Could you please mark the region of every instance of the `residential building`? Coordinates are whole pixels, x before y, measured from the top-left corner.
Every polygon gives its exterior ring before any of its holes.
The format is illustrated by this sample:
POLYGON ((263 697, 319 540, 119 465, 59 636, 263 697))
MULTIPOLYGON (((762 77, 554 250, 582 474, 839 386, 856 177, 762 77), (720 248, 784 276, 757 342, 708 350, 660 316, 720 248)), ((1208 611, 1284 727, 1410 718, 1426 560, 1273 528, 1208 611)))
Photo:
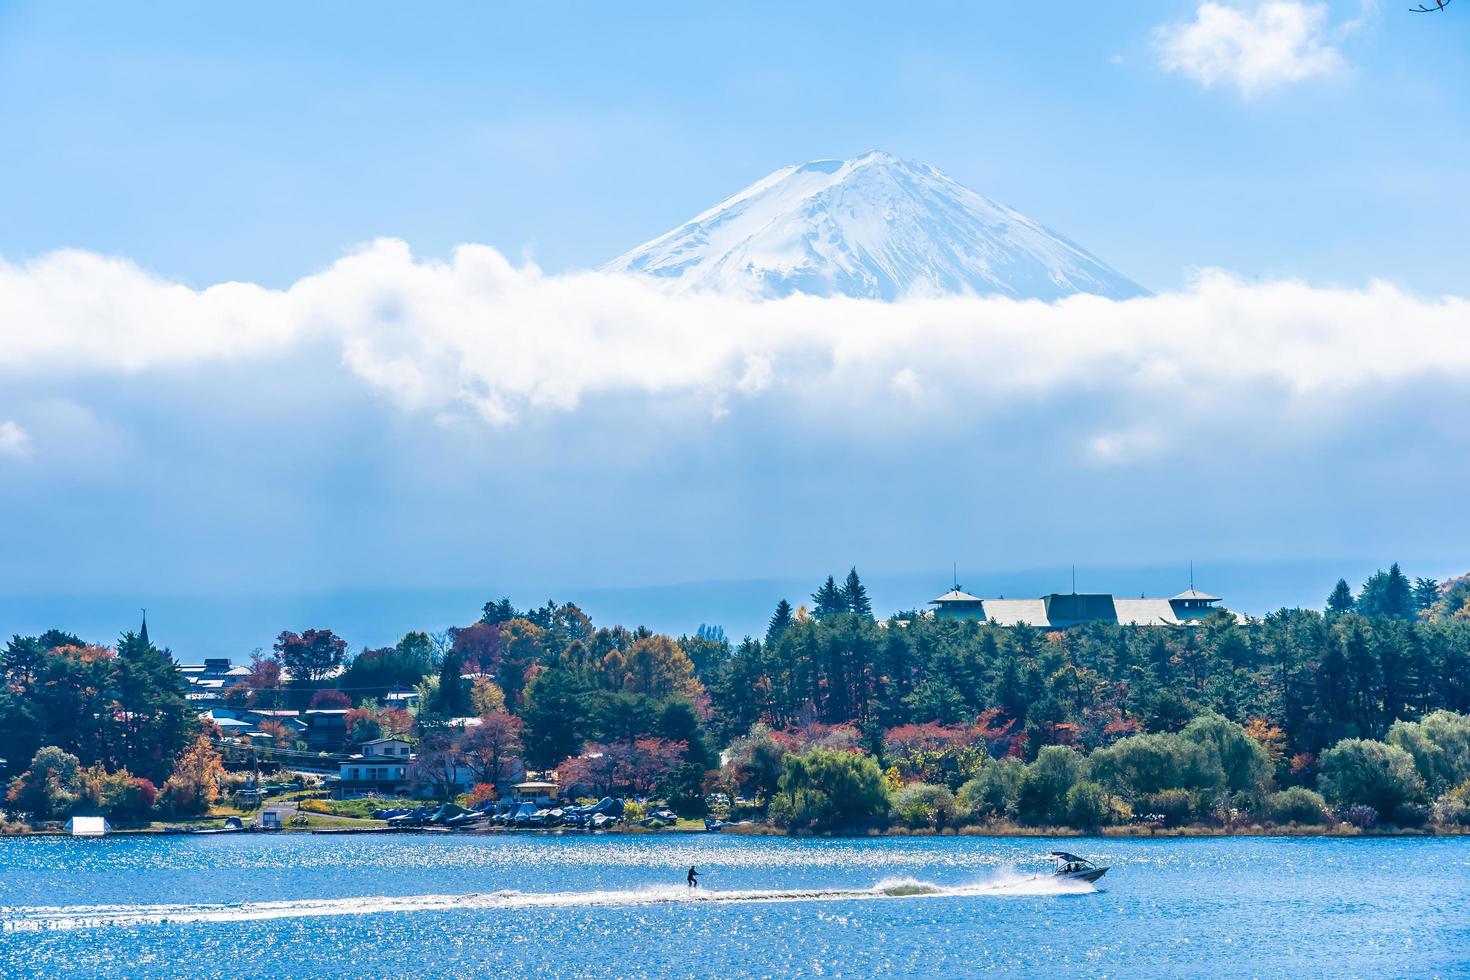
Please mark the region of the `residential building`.
POLYGON ((411 783, 414 755, 411 743, 399 738, 385 737, 363 743, 360 752, 341 762, 339 766, 339 780, 332 790, 337 797, 369 795, 399 795, 407 792, 411 783))
POLYGON ((410 711, 417 708, 419 701, 419 693, 413 689, 396 688, 387 692, 382 703, 387 707, 410 711))
POLYGON ((1141 626, 1194 626, 1215 612, 1228 611, 1218 606, 1219 597, 1190 588, 1170 598, 1121 598, 1108 593, 1055 593, 1033 599, 980 598, 956 588, 930 601, 936 618, 989 620, 1006 627, 1025 625, 1043 629, 1062 629, 1094 622, 1141 626))
POLYGON ((309 750, 335 752, 342 750, 347 740, 346 709, 308 709, 302 713, 301 720, 305 727, 304 738, 309 750))

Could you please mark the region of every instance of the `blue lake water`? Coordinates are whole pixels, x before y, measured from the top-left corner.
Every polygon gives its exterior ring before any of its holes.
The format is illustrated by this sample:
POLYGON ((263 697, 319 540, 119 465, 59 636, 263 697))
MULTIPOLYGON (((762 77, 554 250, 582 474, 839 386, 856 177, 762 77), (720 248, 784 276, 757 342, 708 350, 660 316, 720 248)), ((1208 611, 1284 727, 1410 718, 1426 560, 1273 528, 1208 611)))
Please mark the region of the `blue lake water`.
POLYGON ((956 838, 801 840, 712 836, 233 836, 76 839, 0 839, 0 976, 468 976, 508 970, 523 976, 960 976, 992 971, 1024 976, 1470 976, 1470 839, 1254 838, 1178 840, 1071 840, 956 838), (1053 845, 1080 852, 1112 868, 1096 890, 1067 890, 1027 877, 1048 867, 1040 860, 1053 845), (682 881, 691 863, 705 874, 706 889, 692 897, 682 881), (904 898, 916 882, 932 886, 932 893, 904 898))

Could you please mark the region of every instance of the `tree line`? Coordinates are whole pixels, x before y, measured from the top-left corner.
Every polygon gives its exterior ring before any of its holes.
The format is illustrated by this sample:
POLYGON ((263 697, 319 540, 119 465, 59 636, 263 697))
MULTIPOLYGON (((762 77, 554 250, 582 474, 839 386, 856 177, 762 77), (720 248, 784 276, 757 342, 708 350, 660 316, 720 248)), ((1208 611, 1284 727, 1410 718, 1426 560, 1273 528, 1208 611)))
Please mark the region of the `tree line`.
MULTIPOLYGON (((1287 609, 1244 622, 1222 611, 1191 627, 1135 627, 1101 623, 1054 631, 932 616, 913 610, 878 620, 857 570, 821 582, 806 605, 779 601, 763 634, 733 643, 716 627, 675 638, 643 628, 597 627, 578 606, 554 602, 519 610, 507 598, 487 603, 476 622, 440 633, 409 632, 396 645, 352 652, 328 629, 285 631, 221 695, 226 706, 244 709, 347 708, 344 749, 384 735, 415 742, 424 791, 446 796, 463 767, 489 788, 526 771, 560 771, 564 782, 594 792, 659 793, 696 810, 719 786, 779 808, 778 773, 749 786, 720 763, 720 750, 739 758, 758 735, 781 750, 777 768, 811 748, 871 759, 886 780, 898 764, 894 795, 910 784, 933 785, 926 774, 896 760, 894 747, 940 739, 951 794, 979 775, 978 762, 1031 767, 1052 747, 1090 758, 1132 738, 1179 738, 1204 716, 1237 726, 1267 753, 1272 791, 1317 787, 1328 753, 1345 741, 1382 742, 1397 723, 1470 708, 1470 581, 1411 580, 1395 565, 1353 590, 1340 582, 1322 611, 1287 609)), ((194 718, 170 654, 127 632, 114 647, 92 646, 69 634, 53 631, 7 643, 0 701, 0 759, 16 811, 50 780, 58 801, 99 798, 100 776, 145 781, 172 806, 205 806, 199 780, 161 794, 185 758, 192 773, 215 773, 211 760, 190 757, 200 737, 218 749, 226 740, 194 718), (77 761, 49 757, 36 760, 49 747, 77 761)), ((285 759, 305 748, 293 728, 263 715, 261 749, 285 759)), ((1037 812, 1021 807, 1004 819, 1033 819, 1037 812)))

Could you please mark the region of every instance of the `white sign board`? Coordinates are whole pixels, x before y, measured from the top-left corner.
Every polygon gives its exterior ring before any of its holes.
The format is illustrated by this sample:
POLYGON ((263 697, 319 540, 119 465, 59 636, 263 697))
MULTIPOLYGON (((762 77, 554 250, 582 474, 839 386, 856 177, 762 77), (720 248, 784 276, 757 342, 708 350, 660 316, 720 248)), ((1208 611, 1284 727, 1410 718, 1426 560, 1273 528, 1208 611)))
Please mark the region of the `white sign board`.
POLYGON ((97 816, 79 817, 70 818, 69 825, 72 836, 104 836, 109 828, 104 817, 97 816))

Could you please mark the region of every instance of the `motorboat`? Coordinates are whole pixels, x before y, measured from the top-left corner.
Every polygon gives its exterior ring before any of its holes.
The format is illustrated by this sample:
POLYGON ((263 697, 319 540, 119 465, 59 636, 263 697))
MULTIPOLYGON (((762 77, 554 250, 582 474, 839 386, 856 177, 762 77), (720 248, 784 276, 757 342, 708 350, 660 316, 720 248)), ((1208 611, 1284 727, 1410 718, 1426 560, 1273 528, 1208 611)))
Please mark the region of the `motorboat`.
POLYGON ((1096 882, 1108 871, 1108 867, 1100 867, 1087 859, 1067 852, 1053 851, 1050 855, 1055 863, 1054 877, 1090 883, 1096 882))

